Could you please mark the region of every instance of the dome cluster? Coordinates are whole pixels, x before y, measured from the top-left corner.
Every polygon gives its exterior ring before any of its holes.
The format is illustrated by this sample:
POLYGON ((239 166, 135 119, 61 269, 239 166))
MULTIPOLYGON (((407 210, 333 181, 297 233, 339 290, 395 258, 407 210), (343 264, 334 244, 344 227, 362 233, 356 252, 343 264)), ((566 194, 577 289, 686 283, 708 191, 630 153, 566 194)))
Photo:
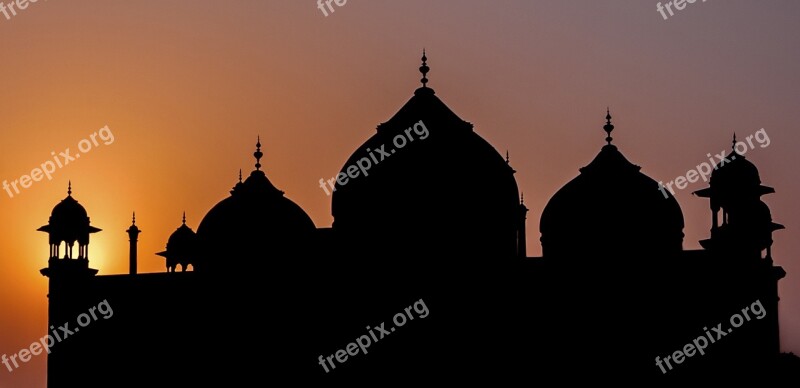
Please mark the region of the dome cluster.
POLYGON ((223 272, 265 266, 276 265, 293 257, 301 256, 308 247, 316 227, 308 215, 296 204, 284 196, 284 192, 277 189, 267 177, 260 162, 263 155, 259 138, 254 155, 257 167, 244 182, 240 171, 239 181, 230 192, 230 196, 213 206, 200 223, 196 234, 184 223, 171 235, 167 244, 167 250, 158 254, 167 258, 167 266, 173 270, 176 264, 182 264, 184 271, 189 263, 199 272, 223 272))
MULTIPOLYGON (((431 269, 446 269, 455 261, 469 265, 507 262, 511 259, 527 257, 525 238, 526 212, 510 162, 474 130, 474 125, 460 118, 428 86, 428 59, 423 53, 422 84, 410 99, 347 159, 337 176, 348 176, 359 162, 370 161, 370 168, 357 179, 331 184, 333 227, 318 229, 305 211, 276 188, 263 170, 260 137, 255 145, 255 168, 244 181, 241 173, 229 196, 210 208, 195 231, 184 222, 169 236, 163 255, 169 272, 192 267, 196 272, 221 273, 244 270, 254 272, 307 263, 306 258, 323 264, 332 246, 336 256, 359 262, 381 256, 383 265, 417 268, 421 262, 431 269), (412 128, 417 136, 417 124, 425 128, 424 136, 412 137, 412 128)), ((672 256, 682 251, 684 218, 676 199, 623 155, 612 142, 613 125, 608 111, 604 127, 606 143, 594 159, 575 177, 554 194, 541 213, 540 228, 543 257, 581 260, 601 257, 672 256)), ((734 249, 755 253, 771 249, 771 232, 784 227, 773 222, 768 207, 759 198, 775 190, 762 185, 757 168, 741 155, 734 152, 711 174, 710 187, 694 193, 710 199, 712 214, 712 238, 701 242, 706 249, 734 249)), ((38 230, 50 233, 51 258, 58 258, 61 243, 66 243, 65 258, 72 258, 72 246, 79 242, 78 259, 87 259, 89 235, 100 230, 90 225, 86 210, 71 196, 71 183, 67 195, 53 210, 49 223, 38 230)), ((128 231, 136 236, 138 229, 128 231)))

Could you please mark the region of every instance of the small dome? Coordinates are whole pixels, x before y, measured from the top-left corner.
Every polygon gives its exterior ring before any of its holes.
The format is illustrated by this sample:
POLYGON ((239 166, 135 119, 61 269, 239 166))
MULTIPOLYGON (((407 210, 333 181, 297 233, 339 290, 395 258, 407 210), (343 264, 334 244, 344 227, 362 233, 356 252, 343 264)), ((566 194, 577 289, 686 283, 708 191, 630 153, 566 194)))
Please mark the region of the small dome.
POLYGON ((185 272, 189 264, 194 264, 197 253, 197 239, 196 234, 191 228, 186 225, 185 212, 182 225, 171 234, 166 245, 167 250, 156 254, 167 258, 167 269, 174 271, 175 267, 180 264, 185 272))
POLYGON ((79 224, 84 223, 88 217, 88 214, 84 207, 77 202, 73 197, 68 196, 53 208, 51 215, 51 220, 60 224, 79 224))
POLYGON ((772 187, 762 185, 759 172, 756 166, 742 155, 734 150, 728 154, 725 158, 714 166, 709 183, 709 187, 693 192, 696 196, 710 198, 712 209, 729 206, 737 202, 754 200, 763 195, 776 192, 772 187))
POLYGON ((81 229, 89 224, 88 214, 84 207, 77 202, 71 195, 71 182, 69 182, 68 189, 68 196, 54 207, 51 213, 50 224, 60 228, 68 229, 73 228, 81 229))
POLYGON ((196 233, 184 223, 174 232, 173 232, 168 240, 167 247, 167 253, 186 253, 194 251, 196 240, 196 233))
POLYGON ((70 243, 77 241, 81 244, 88 244, 89 238, 89 234, 102 230, 97 228, 90 226, 90 220, 86 209, 71 196, 71 181, 68 188, 68 196, 61 201, 53 208, 48 224, 39 228, 38 230, 49 233, 51 244, 54 244, 63 241, 70 243))
POLYGON ((756 166, 742 155, 732 151, 727 157, 728 161, 724 161, 717 164, 711 176, 710 185, 722 188, 753 188, 758 187, 761 183, 759 172, 756 166))

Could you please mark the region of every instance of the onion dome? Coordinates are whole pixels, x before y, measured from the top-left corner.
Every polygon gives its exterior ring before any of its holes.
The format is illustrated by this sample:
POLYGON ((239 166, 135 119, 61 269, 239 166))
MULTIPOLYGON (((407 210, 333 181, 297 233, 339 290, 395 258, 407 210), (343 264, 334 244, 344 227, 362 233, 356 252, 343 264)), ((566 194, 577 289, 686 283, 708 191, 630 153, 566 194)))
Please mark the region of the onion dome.
POLYGON ((580 174, 560 189, 550 200, 544 209, 541 217, 540 230, 544 257, 569 257, 576 260, 602 256, 658 255, 679 252, 682 248, 684 220, 681 209, 673 196, 667 190, 661 190, 657 182, 640 171, 640 167, 629 162, 612 142, 611 131, 615 128, 611 123, 611 114, 607 112, 605 130, 607 143, 591 163, 580 169, 580 174))
POLYGON ((346 244, 347 255, 372 257, 379 251, 382 256, 403 257, 406 261, 438 256, 459 256, 462 262, 470 257, 499 258, 513 256, 517 249, 517 232, 519 225, 519 193, 513 170, 496 149, 473 130, 473 125, 457 116, 427 85, 429 68, 423 51, 421 88, 387 121, 377 126, 377 131, 348 158, 338 175, 332 197, 333 228, 343 241, 357 240, 359 244, 346 244))
MULTIPOLYGON (((68 196, 56 205, 53 209, 47 225, 41 227, 36 230, 48 233, 51 246, 51 257, 58 254, 52 248, 64 241, 70 248, 76 241, 81 247, 89 245, 89 235, 101 231, 101 229, 91 226, 89 217, 85 208, 81 205, 72 197, 71 180, 68 187, 68 196)), ((71 258, 71 249, 67 249, 65 253, 67 258, 71 258)), ((79 251, 79 258, 85 258, 82 247, 79 251)))
POLYGON ((262 156, 260 138, 254 155, 256 159, 255 170, 242 182, 241 177, 229 196, 214 206, 205 216, 198 227, 197 234, 200 246, 199 261, 195 267, 199 271, 225 271, 237 269, 243 264, 247 267, 255 265, 267 265, 276 264, 294 256, 303 255, 316 228, 310 217, 296 204, 284 196, 284 192, 276 188, 261 169, 260 160, 262 156))
POLYGON ((190 264, 194 264, 197 253, 197 239, 196 234, 191 228, 186 225, 186 216, 184 211, 182 225, 175 230, 169 237, 166 247, 166 251, 157 253, 157 255, 167 258, 167 268, 169 272, 174 272, 178 264, 180 264, 184 273, 190 264))

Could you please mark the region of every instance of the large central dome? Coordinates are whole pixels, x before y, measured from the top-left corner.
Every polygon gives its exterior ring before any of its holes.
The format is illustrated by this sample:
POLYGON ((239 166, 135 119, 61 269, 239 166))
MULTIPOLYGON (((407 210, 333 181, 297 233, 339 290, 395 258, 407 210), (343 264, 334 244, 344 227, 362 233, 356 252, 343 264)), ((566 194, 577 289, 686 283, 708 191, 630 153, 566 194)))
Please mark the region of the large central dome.
POLYGON ((405 260, 436 256, 460 256, 459 260, 482 256, 486 258, 513 257, 517 252, 517 234, 521 221, 518 189, 513 170, 494 147, 474 132, 472 124, 461 119, 436 96, 434 90, 426 86, 428 68, 423 55, 423 86, 416 90, 412 98, 391 118, 377 127, 377 132, 355 151, 342 168, 332 197, 333 227, 341 239, 358 239, 358 244, 351 244, 351 253, 357 255, 403 256, 405 260))

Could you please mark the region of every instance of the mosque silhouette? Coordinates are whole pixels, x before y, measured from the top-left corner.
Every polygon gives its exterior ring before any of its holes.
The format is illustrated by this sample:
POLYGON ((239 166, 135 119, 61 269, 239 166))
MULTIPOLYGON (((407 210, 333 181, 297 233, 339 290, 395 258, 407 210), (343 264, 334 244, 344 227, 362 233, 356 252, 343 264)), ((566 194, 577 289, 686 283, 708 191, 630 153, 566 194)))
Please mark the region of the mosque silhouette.
POLYGON ((256 143, 255 168, 244 180, 241 175, 228 196, 210 209, 194 231, 184 219, 158 255, 165 257, 167 272, 140 274, 137 270, 139 229, 135 218, 127 232, 130 238, 130 274, 101 275, 89 266, 89 236, 101 230, 91 225, 86 209, 69 193, 52 211, 48 224, 38 229, 49 234, 50 258, 41 273, 49 279, 49 326, 58 327, 106 299, 115 312, 111 319, 96 321, 53 347, 47 363, 48 387, 107 386, 142 384, 187 386, 219 380, 230 386, 307 381, 389 383, 404 379, 457 382, 488 378, 497 381, 681 381, 689 378, 774 377, 784 372, 779 343, 777 282, 786 275, 771 257, 772 232, 781 229, 760 197, 775 190, 761 184, 757 167, 732 149, 732 161, 714 170, 709 187, 694 194, 710 201, 711 229, 700 250, 683 250, 684 219, 678 202, 628 160, 613 143, 611 113, 605 117, 606 144, 580 174, 555 193, 540 216, 542 257, 528 257, 525 244, 527 208, 521 198, 510 162, 443 103, 427 85, 428 61, 423 53, 422 85, 405 105, 354 152, 341 171, 359 163, 421 121, 430 132, 370 167, 369 175, 334 184, 332 194, 333 227, 317 228, 307 214, 271 182, 261 164, 261 142, 256 143), (430 315, 407 323, 356 356, 323 368, 319 362, 347 345, 418 301, 424 301, 430 315), (699 337, 709 338, 704 354, 674 356, 699 337), (752 306, 748 319, 734 329, 729 318, 752 306), (763 308, 761 318, 754 317, 757 300, 763 308), (724 327, 722 337, 711 328, 724 327))

